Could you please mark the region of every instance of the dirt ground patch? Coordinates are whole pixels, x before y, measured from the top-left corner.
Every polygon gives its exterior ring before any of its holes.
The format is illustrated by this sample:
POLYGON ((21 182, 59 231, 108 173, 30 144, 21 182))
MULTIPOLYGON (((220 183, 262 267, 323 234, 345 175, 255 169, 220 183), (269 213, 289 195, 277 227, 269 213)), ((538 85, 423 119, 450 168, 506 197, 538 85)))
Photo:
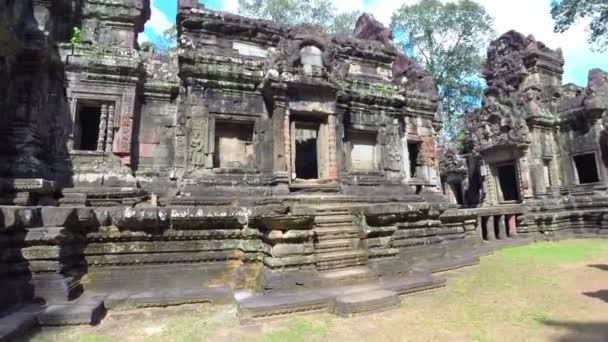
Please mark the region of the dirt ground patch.
POLYGON ((440 290, 401 297, 403 304, 399 309, 346 319, 327 314, 319 314, 274 320, 251 326, 240 326, 235 316, 235 309, 231 307, 187 306, 159 309, 113 312, 97 327, 79 327, 41 330, 30 338, 35 341, 87 341, 92 342, 117 341, 388 341, 608 341, 608 241, 573 240, 556 243, 545 243, 499 251, 494 255, 483 258, 479 266, 448 273, 448 286, 440 290))

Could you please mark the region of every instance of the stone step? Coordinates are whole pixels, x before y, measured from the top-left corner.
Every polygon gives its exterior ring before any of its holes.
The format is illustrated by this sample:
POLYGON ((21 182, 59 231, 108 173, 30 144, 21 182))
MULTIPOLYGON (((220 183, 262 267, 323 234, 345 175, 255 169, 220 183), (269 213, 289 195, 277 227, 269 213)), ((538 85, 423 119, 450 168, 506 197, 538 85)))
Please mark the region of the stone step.
POLYGON ((446 279, 432 276, 429 272, 414 272, 406 278, 395 278, 382 280, 382 288, 393 291, 401 295, 424 291, 446 286, 446 279))
POLYGON ((389 290, 375 290, 341 296, 335 299, 334 312, 335 314, 346 317, 361 313, 366 313, 378 311, 391 308, 398 306, 401 302, 397 293, 389 290))
POLYGON ((316 264, 318 270, 322 271, 336 269, 340 269, 364 265, 367 261, 367 255, 365 251, 355 250, 353 251, 344 251, 328 253, 318 254, 316 264))
POLYGON ((433 261, 426 262, 420 263, 415 265, 415 268, 421 269, 428 270, 433 273, 443 272, 465 267, 476 265, 480 263, 479 257, 472 255, 468 256, 456 256, 446 257, 433 261))
POLYGON ((17 307, 11 310, 4 316, 0 318, 0 341, 18 341, 33 328, 37 325, 37 316, 43 309, 40 304, 29 304, 17 307))
POLYGON ((329 240, 322 240, 315 244, 315 250, 321 253, 329 251, 344 251, 352 249, 353 244, 352 239, 333 239, 329 240))
POLYGON ((360 234, 359 228, 352 226, 336 227, 330 227, 314 228, 314 231, 319 241, 331 240, 354 239, 358 239, 360 234))
POLYGON ((318 216, 323 216, 350 215, 350 209, 332 207, 330 208, 322 208, 316 207, 317 213, 318 216))
POLYGON ((362 258, 367 258, 367 253, 363 250, 351 250, 349 251, 342 251, 329 253, 317 254, 317 261, 343 260, 357 258, 357 259, 362 258))
POLYGON ((340 286, 360 284, 362 283, 369 282, 376 276, 374 272, 365 266, 358 266, 356 267, 350 267, 326 271, 320 272, 319 275, 323 286, 340 286))
POLYGON ((178 305, 204 303, 221 304, 227 304, 232 302, 233 298, 233 293, 229 288, 223 287, 199 287, 201 288, 167 289, 163 289, 151 288, 141 292, 118 291, 114 292, 107 297, 105 301, 107 307, 111 309, 120 308, 129 308, 136 307, 140 308, 151 307, 162 307, 178 305))
POLYGON ((334 223, 319 223, 315 224, 314 228, 343 228, 354 227, 354 226, 352 222, 338 222, 334 223))
POLYGON ((96 324, 102 320, 106 313, 106 309, 102 298, 84 296, 73 301, 69 302, 47 305, 42 313, 38 317, 38 323, 42 326, 82 325, 92 324, 96 324))
POLYGON ((315 224, 325 224, 340 223, 344 223, 348 222, 352 224, 353 220, 353 216, 351 215, 325 215, 321 216, 316 216, 315 219, 315 224))

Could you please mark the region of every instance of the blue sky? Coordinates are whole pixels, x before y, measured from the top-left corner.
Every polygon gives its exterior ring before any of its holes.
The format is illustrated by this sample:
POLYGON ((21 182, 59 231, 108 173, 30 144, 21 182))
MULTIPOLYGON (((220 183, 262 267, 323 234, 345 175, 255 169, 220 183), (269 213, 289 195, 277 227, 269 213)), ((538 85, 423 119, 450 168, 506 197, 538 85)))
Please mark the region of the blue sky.
MULTIPOLYGON (((588 70, 598 67, 608 71, 608 51, 603 53, 596 53, 591 51, 586 41, 587 35, 585 23, 581 23, 562 35, 552 32, 553 22, 550 16, 550 0, 474 0, 484 6, 490 15, 494 17, 498 35, 513 28, 524 34, 532 34, 537 39, 554 49, 561 47, 566 61, 564 76, 564 83, 572 82, 582 86, 586 86, 588 70)), ((392 12, 403 4, 413 4, 416 0, 333 0, 338 10, 345 11, 358 10, 371 13, 382 22, 388 25, 392 12)), ((142 40, 153 40, 167 28, 174 24, 177 10, 177 0, 152 0, 152 16, 146 26, 142 40)), ((238 0, 202 0, 201 2, 208 8, 215 10, 223 10, 233 12, 238 11, 238 0)))

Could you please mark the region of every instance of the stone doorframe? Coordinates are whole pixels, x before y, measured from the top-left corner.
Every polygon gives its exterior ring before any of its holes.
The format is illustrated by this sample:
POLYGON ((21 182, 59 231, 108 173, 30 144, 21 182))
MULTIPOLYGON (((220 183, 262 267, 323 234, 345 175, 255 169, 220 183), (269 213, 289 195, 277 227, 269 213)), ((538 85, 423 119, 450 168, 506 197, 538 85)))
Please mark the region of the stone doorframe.
MULTIPOLYGON (((310 122, 319 125, 318 134, 317 150, 318 176, 318 180, 329 181, 334 182, 338 180, 337 164, 336 127, 336 117, 335 113, 330 114, 312 113, 301 113, 301 117, 305 117, 310 120, 301 120, 301 122, 310 122)), ((290 183, 296 180, 295 160, 296 160, 295 130, 297 119, 288 108, 286 109, 284 119, 284 141, 286 168, 290 179, 290 183)))

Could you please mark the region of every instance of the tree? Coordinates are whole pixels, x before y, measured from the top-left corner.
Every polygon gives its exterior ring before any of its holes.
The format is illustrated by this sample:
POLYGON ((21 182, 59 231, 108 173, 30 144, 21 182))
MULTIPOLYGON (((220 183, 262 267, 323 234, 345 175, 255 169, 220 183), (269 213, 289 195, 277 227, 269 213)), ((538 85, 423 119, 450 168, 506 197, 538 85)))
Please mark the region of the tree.
POLYGON ((555 22, 554 32, 561 33, 566 31, 573 25, 583 18, 590 20, 589 28, 590 34, 588 40, 593 49, 597 51, 604 51, 608 46, 608 0, 561 0, 559 1, 553 0, 551 6, 551 14, 555 22))
POLYGON ((493 27, 493 19, 482 6, 470 0, 460 0, 454 3, 443 3, 438 0, 422 0, 415 5, 404 5, 394 12, 391 22, 391 27, 395 33, 396 41, 410 56, 424 67, 434 77, 441 102, 440 113, 445 126, 443 132, 446 139, 453 140, 463 128, 464 116, 480 106, 485 86, 481 76, 481 69, 484 58, 483 52, 495 34, 493 27))
POLYGON ((149 37, 149 41, 144 42, 139 46, 142 51, 154 52, 162 55, 166 55, 174 51, 177 47, 177 29, 175 25, 174 25, 160 34, 155 34, 149 37))
POLYGON ((351 33, 354 29, 359 12, 357 11, 346 13, 338 13, 331 0, 239 0, 239 13, 245 16, 269 20, 285 26, 291 26, 301 24, 309 24, 321 27, 326 33, 351 33))

